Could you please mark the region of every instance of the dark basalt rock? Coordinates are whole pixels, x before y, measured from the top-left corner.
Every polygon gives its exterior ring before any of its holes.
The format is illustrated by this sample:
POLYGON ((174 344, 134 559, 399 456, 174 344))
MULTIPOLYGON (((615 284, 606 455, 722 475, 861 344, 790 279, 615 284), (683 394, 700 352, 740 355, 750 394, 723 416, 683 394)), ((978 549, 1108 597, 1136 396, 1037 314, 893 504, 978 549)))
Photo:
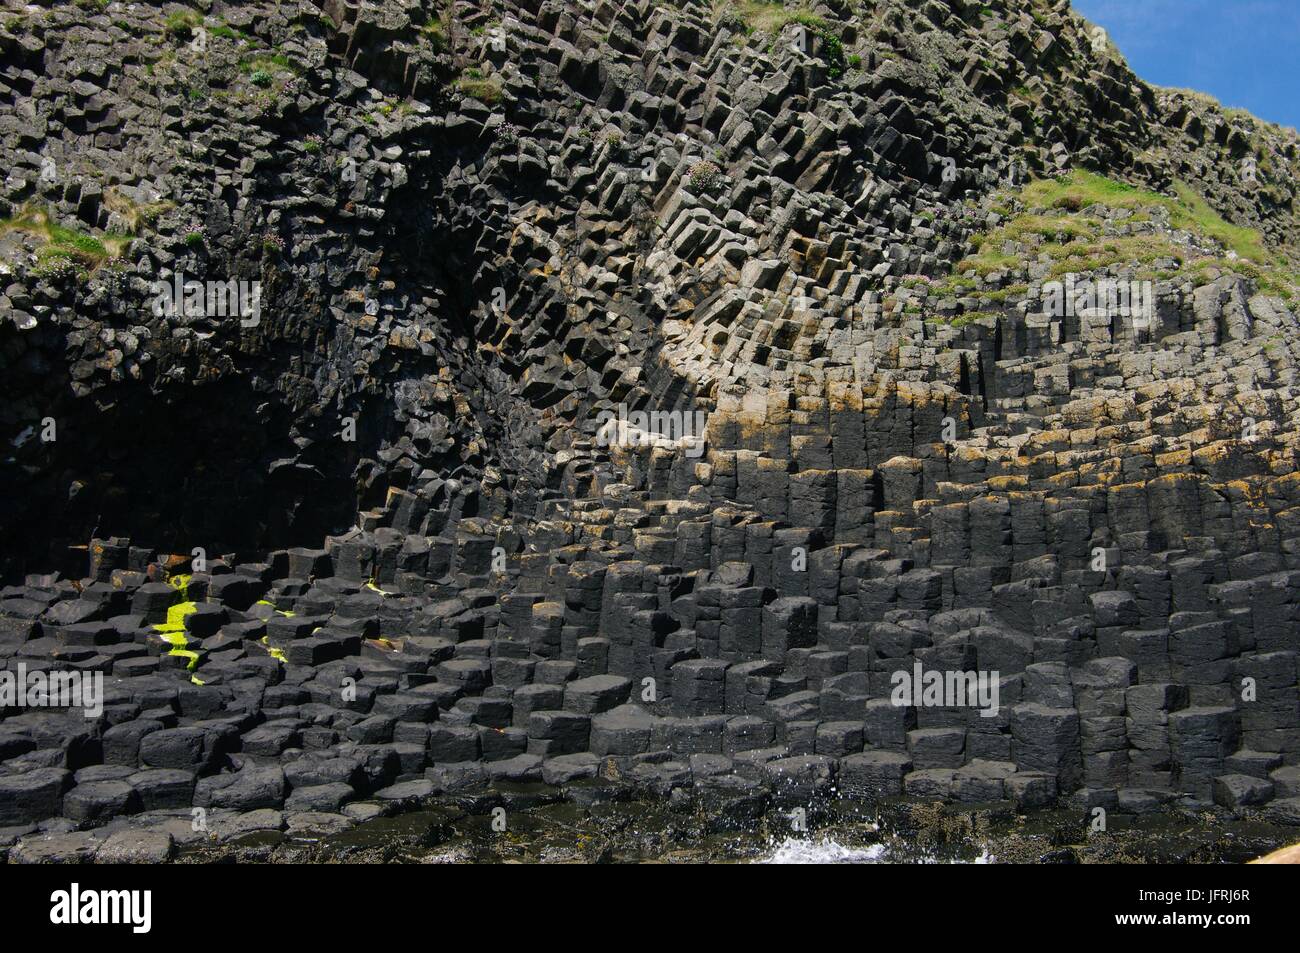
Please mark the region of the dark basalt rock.
POLYGON ((1047 210, 1019 186, 1080 169, 1168 193, 1186 179, 1225 220, 1257 230, 1266 253, 1293 262, 1296 137, 1183 93, 1146 87, 1061 4, 882 3, 875 18, 815 3, 823 25, 804 53, 696 4, 456 4, 437 16, 423 3, 217 4, 183 36, 154 8, 46 7, 0 26, 0 149, 10 173, 0 195, 0 418, 9 442, 0 471, 0 673, 103 675, 102 710, 53 714, 5 698, 0 725, 0 828, 53 825, 54 847, 21 835, 9 855, 164 861, 193 838, 338 829, 444 795, 483 808, 570 799, 587 806, 637 790, 680 810, 708 802, 725 828, 769 809, 908 796, 1034 810, 1060 803, 1136 815, 1180 807, 1299 824, 1300 499, 1294 303, 1274 271, 1191 229, 1171 200, 1144 193, 1085 203, 1087 178, 1070 178, 1047 210), (1151 315, 1045 310, 1060 248, 1078 243, 1080 281, 1155 274, 1151 315), (155 310, 159 290, 179 277, 260 284, 257 315, 155 310), (985 676, 974 695, 895 696, 924 674, 985 676), (1248 150, 1273 171, 1258 189, 1233 171, 1248 150), (1142 246, 1130 260, 1095 261, 1106 246, 1142 246))

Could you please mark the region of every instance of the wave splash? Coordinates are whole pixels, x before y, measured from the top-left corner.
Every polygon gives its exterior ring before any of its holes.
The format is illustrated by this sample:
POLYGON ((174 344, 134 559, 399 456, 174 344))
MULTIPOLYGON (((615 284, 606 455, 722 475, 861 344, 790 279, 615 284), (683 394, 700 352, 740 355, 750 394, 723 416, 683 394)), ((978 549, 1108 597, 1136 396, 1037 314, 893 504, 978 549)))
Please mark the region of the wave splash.
MULTIPOLYGON (((887 845, 851 846, 840 843, 831 838, 812 839, 788 837, 766 855, 754 862, 765 864, 860 864, 883 863, 941 863, 931 855, 923 855, 905 857, 893 856, 887 845)), ((969 861, 952 861, 958 863, 990 864, 995 862, 996 857, 986 851, 969 861)))

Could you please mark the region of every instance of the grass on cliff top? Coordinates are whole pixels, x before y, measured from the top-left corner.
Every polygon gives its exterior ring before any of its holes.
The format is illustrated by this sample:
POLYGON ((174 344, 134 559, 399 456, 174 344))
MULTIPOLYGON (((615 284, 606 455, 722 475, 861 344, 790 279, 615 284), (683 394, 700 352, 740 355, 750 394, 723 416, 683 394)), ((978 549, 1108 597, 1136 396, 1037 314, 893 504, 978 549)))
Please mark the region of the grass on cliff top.
POLYGON ((1135 210, 1157 206, 1165 207, 1170 213, 1171 224, 1176 228, 1191 231, 1216 240, 1240 256, 1261 265, 1278 259, 1270 253, 1256 230, 1230 224, 1216 212, 1187 183, 1175 182, 1176 199, 1141 189, 1089 172, 1076 170, 1063 180, 1036 180, 1025 187, 1020 196, 1025 206, 1075 211, 1093 204, 1135 210))
POLYGON ((43 263, 58 259, 66 259, 90 271, 94 270, 111 257, 120 256, 132 240, 130 236, 115 235, 95 236, 87 232, 60 226, 51 219, 47 211, 29 206, 22 209, 12 218, 0 220, 0 233, 22 232, 38 240, 37 258, 43 263))
POLYGON ((504 90, 500 79, 495 75, 485 77, 476 69, 470 69, 463 75, 457 78, 455 85, 460 92, 467 97, 475 99, 487 105, 496 105, 501 101, 504 90))
POLYGON ((784 29, 788 24, 796 22, 815 29, 825 28, 825 21, 803 8, 788 7, 779 2, 756 2, 756 0, 723 0, 714 3, 714 11, 716 16, 732 15, 744 23, 746 30, 775 34, 784 29))
POLYGON ((162 215, 175 207, 171 201, 159 201, 142 204, 135 201, 117 189, 110 187, 103 193, 103 201, 106 208, 117 215, 125 223, 129 235, 139 235, 145 227, 155 225, 162 215))
POLYGON ((284 79, 298 75, 300 70, 286 55, 278 53, 258 54, 246 57, 240 61, 240 69, 251 78, 260 73, 265 74, 275 79, 284 79))
POLYGON ((192 36, 194 29, 201 25, 203 21, 202 15, 196 11, 187 10, 174 12, 166 16, 164 23, 164 29, 168 35, 179 40, 189 40, 192 36))
POLYGON ((421 32, 435 53, 440 53, 448 47, 448 29, 443 19, 440 17, 428 20, 421 28, 421 32))
MULTIPOLYGON (((1078 169, 1062 179, 1034 180, 1017 195, 1025 211, 1015 215, 1003 208, 1008 218, 995 229, 973 237, 977 252, 960 262, 952 275, 934 282, 931 291, 939 296, 955 293, 960 285, 969 285, 972 276, 1019 269, 1045 255, 1050 261, 1049 278, 1104 269, 1113 265, 1138 264, 1140 280, 1162 280, 1180 272, 1184 266, 1198 286, 1227 273, 1239 273, 1255 280, 1261 292, 1293 301, 1300 297, 1300 273, 1284 254, 1268 249, 1258 231, 1228 223, 1186 183, 1175 183, 1176 198, 1148 191, 1078 169), (1167 210, 1171 227, 1215 240, 1238 257, 1196 255, 1164 234, 1105 236, 1101 219, 1078 213, 1094 205, 1131 210, 1139 222, 1155 207, 1167 210), (1177 263, 1177 270, 1155 264, 1167 259, 1177 263), (1023 245, 1024 251, 1007 250, 1010 245, 1023 245)), ((991 297, 994 292, 981 292, 981 297, 991 297)))

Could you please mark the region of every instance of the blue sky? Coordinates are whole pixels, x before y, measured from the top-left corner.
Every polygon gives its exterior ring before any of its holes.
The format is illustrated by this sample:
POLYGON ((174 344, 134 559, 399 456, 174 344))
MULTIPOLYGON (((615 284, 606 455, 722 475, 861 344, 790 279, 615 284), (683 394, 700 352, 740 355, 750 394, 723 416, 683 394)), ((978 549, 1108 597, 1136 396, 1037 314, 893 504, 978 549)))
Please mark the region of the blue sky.
POLYGON ((1071 0, 1075 10, 1090 21, 1104 27, 1135 73, 1153 85, 1193 88, 1210 94, 1228 106, 1243 108, 1264 119, 1300 129, 1300 0, 1071 0))

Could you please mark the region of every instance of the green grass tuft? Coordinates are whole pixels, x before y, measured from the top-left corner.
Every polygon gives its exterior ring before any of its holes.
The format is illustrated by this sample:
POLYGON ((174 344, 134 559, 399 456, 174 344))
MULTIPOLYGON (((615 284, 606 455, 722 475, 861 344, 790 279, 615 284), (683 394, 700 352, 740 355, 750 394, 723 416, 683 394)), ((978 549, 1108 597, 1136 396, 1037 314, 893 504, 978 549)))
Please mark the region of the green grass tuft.
POLYGON ((500 79, 495 76, 483 77, 479 75, 473 75, 478 72, 474 70, 456 79, 456 88, 464 95, 489 105, 497 105, 503 97, 503 89, 500 79))
MULTIPOLYGON (((976 251, 958 264, 952 275, 934 282, 930 292, 940 298, 970 288, 973 277, 1023 269, 1032 261, 1047 261, 1049 278, 1101 270, 1113 266, 1136 265, 1139 279, 1163 280, 1185 274, 1198 286, 1230 273, 1252 278, 1261 292, 1295 302, 1300 296, 1300 271, 1283 250, 1270 250, 1257 230, 1229 224, 1187 184, 1175 183, 1175 197, 1148 191, 1079 169, 1062 178, 1035 180, 1024 187, 1018 195, 1023 211, 1013 213, 1009 197, 998 209, 1005 219, 997 228, 971 237, 976 251), (1164 209, 1171 227, 1222 244, 1225 254, 1198 254, 1164 234, 1106 235, 1102 219, 1079 213, 1095 205, 1132 211, 1132 222, 1151 221, 1153 210, 1164 209), (1005 252, 1008 242, 1023 246, 1023 252, 1005 252), (1175 262, 1175 268, 1157 262, 1175 262)), ((1011 289, 978 291, 980 298, 1001 302, 1015 298, 1011 289)), ((1016 285, 1016 293, 1024 293, 1024 285, 1016 285)))

